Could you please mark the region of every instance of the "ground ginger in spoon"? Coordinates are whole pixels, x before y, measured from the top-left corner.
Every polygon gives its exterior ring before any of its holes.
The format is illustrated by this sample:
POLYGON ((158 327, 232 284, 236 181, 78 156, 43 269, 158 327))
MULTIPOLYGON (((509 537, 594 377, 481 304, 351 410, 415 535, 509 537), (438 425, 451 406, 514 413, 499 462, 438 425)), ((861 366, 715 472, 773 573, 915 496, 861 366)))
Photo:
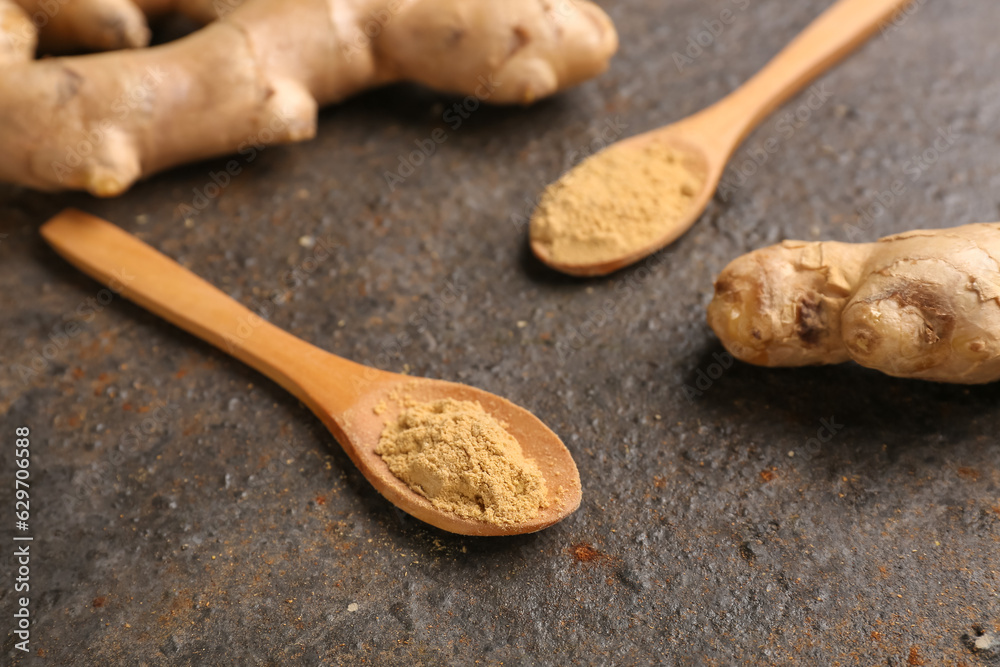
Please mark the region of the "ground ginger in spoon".
POLYGON ((501 525, 518 524, 535 517, 546 502, 546 485, 538 466, 524 456, 517 440, 477 402, 444 399, 426 403, 408 403, 396 419, 385 426, 376 449, 393 474, 439 509, 451 512, 461 517, 501 525))
POLYGON ((637 252, 657 242, 674 223, 688 213, 705 184, 704 170, 693 156, 676 147, 659 142, 653 142, 638 151, 609 149, 590 157, 547 188, 532 219, 531 238, 532 244, 543 248, 548 262, 568 266, 597 264, 637 252))

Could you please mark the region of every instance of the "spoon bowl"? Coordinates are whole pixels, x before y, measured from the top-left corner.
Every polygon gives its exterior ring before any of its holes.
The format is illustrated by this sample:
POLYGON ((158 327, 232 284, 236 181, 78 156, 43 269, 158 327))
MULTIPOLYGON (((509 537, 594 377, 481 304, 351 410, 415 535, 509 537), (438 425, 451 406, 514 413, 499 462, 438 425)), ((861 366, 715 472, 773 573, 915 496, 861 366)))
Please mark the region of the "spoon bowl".
MULTIPOLYGON (((912 0, 839 0, 815 20, 761 71, 724 99, 688 118, 662 128, 631 137, 602 150, 563 176, 544 196, 531 221, 531 248, 540 260, 555 269, 574 276, 602 276, 628 266, 670 244, 686 232, 703 213, 720 182, 728 160, 750 132, 777 107, 868 39, 881 25, 912 0), (608 229, 620 218, 616 213, 622 205, 614 187, 602 187, 595 193, 573 185, 575 172, 603 161, 603 171, 614 176, 613 164, 639 164, 660 158, 648 156, 647 149, 654 144, 671 147, 690 157, 702 179, 703 187, 693 194, 682 210, 667 211, 665 195, 654 205, 645 205, 638 220, 622 221, 640 231, 627 243, 613 243, 597 252, 561 253, 554 251, 559 243, 569 244, 575 238, 586 238, 588 232, 579 225, 563 225, 557 233, 547 226, 541 212, 557 211, 562 220, 582 219, 577 213, 583 201, 608 229)), ((631 168, 619 178, 633 191, 636 179, 651 179, 649 169, 640 175, 631 168)), ((592 245, 601 247, 599 236, 592 245)))
POLYGON ((380 372, 382 376, 361 394, 353 407, 336 417, 328 410, 318 414, 340 443, 349 442, 353 445, 343 447, 355 464, 376 489, 391 502, 418 519, 450 532, 471 535, 507 535, 535 532, 560 521, 578 508, 581 500, 581 488, 578 471, 569 452, 556 434, 530 412, 501 397, 470 386, 444 381, 380 372), (537 465, 547 485, 546 504, 535 517, 514 526, 505 526, 470 520, 436 508, 424 497, 416 493, 392 473, 375 449, 384 426, 397 418, 402 408, 401 399, 425 402, 448 398, 456 400, 478 402, 486 412, 505 425, 505 429, 519 442, 525 455, 537 465))
MULTIPOLYGON (((628 249, 610 246, 598 256, 592 253, 582 260, 565 260, 556 253, 551 239, 541 237, 538 223, 533 220, 530 243, 533 253, 543 262, 554 269, 573 276, 588 277, 606 275, 637 262, 674 241, 693 225, 707 206, 720 182, 726 162, 699 143, 692 141, 692 133, 677 125, 632 137, 614 144, 593 155, 589 160, 606 160, 611 163, 628 161, 634 163, 649 159, 646 150, 653 146, 682 155, 692 173, 697 174, 700 184, 686 201, 683 212, 678 216, 669 211, 662 211, 657 214, 654 234, 647 237, 644 243, 630 245, 628 249)), ((603 198, 599 195, 590 197, 590 201, 601 217, 612 221, 618 215, 615 210, 618 203, 614 198, 603 198)), ((546 206, 563 206, 560 195, 575 197, 580 195, 569 187, 547 200, 546 206)), ((628 174, 631 184, 649 174, 628 174)), ((658 184, 650 178, 647 184, 637 184, 651 190, 658 184)), ((573 170, 561 180, 572 179, 573 170)))
POLYGON ((406 376, 370 368, 333 355, 278 328, 135 237, 104 220, 68 209, 43 225, 40 231, 47 242, 72 264, 116 292, 253 367, 295 395, 320 418, 370 483, 390 502, 420 520, 452 533, 482 536, 513 535, 538 531, 563 519, 578 508, 581 498, 580 476, 571 455, 560 439, 533 414, 494 394, 456 383, 406 376), (398 417, 403 401, 423 402, 446 398, 479 402, 485 411, 505 425, 506 430, 517 439, 525 456, 537 465, 547 485, 547 501, 536 516, 515 524, 496 524, 465 518, 438 508, 395 476, 375 450, 384 427, 398 417))

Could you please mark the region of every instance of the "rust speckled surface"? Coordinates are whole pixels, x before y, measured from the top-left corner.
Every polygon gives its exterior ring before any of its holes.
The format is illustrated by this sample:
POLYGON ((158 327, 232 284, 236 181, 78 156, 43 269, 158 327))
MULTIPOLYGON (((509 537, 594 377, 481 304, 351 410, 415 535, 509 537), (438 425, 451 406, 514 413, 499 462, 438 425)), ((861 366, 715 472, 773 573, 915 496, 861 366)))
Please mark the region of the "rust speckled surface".
POLYGON ((703 321, 714 275, 737 254, 783 238, 869 240, 895 231, 1000 220, 1000 81, 997 77, 999 5, 971 0, 926 1, 765 123, 740 151, 706 216, 672 248, 605 280, 573 280, 550 273, 528 254, 524 214, 543 187, 607 137, 631 135, 684 116, 719 98, 755 71, 829 3, 768 0, 604 1, 622 34, 622 49, 607 76, 529 109, 479 108, 458 124, 446 111, 457 102, 409 87, 390 88, 323 112, 316 141, 261 151, 221 188, 225 159, 173 170, 112 201, 0 188, 0 377, 3 573, 0 608, 13 611, 13 428, 32 428, 32 654, 15 651, 9 612, 3 611, 4 665, 529 665, 1000 665, 1000 386, 950 387, 895 380, 852 366, 788 371, 731 364, 703 321), (372 491, 315 417, 271 382, 83 278, 43 245, 36 228, 69 204, 115 221, 288 330, 337 354, 385 368, 473 384, 531 409, 564 439, 580 467, 585 496, 579 512, 543 533, 511 539, 470 539, 437 532, 403 515, 372 491), (680 55, 728 8, 733 19, 686 62, 680 55), (421 162, 394 188, 385 179, 403 161, 421 162), (440 128, 446 138, 430 155, 411 154, 440 128), (199 211, 185 222, 183 204, 199 211), (776 152, 759 150, 774 136, 776 152))

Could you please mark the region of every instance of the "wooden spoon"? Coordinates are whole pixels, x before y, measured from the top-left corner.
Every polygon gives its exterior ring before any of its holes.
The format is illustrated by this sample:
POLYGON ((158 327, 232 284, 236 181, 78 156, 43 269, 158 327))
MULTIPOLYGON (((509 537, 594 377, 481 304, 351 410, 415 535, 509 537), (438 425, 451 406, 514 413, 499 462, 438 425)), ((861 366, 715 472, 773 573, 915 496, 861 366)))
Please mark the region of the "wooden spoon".
POLYGON ((371 484, 394 505, 423 521, 447 531, 467 535, 509 535, 534 532, 558 522, 578 508, 581 498, 580 476, 571 455, 559 438, 531 413, 493 394, 460 384, 400 375, 367 367, 330 354, 274 326, 162 254, 112 224, 75 210, 67 210, 43 225, 40 233, 57 252, 85 273, 143 307, 253 367, 295 395, 320 418, 371 484), (519 524, 502 526, 467 519, 438 509, 392 474, 375 449, 385 423, 396 418, 401 409, 392 394, 423 401, 447 398, 479 402, 486 411, 507 425, 507 430, 518 440, 525 455, 539 466, 548 487, 547 504, 536 517, 519 524))
MULTIPOLYGON (((635 262, 670 244, 690 228, 703 212, 719 183, 728 160, 749 133, 774 110, 807 84, 861 44, 911 0, 840 0, 825 11, 759 73, 724 99, 696 114, 678 122, 622 141, 600 152, 587 160, 625 159, 630 162, 651 159, 642 153, 652 144, 661 143, 685 155, 692 170, 700 174, 702 186, 686 203, 680 215, 664 214, 656 225, 657 233, 639 247, 608 250, 581 262, 553 257, 551 238, 541 232, 537 209, 531 223, 531 244, 534 254, 549 266, 568 274, 582 276, 605 275, 635 262)), ((605 220, 615 220, 615 201, 594 201, 595 195, 580 198, 580 189, 568 188, 547 204, 568 212, 583 203, 606 214, 605 220)))

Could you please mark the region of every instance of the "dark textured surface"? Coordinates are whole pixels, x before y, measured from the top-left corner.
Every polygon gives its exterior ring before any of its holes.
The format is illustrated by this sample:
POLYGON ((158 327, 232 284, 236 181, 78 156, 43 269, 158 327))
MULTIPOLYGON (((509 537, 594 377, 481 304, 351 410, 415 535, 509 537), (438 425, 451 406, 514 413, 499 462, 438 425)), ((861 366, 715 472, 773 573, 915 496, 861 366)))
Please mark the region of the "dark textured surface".
POLYGON ((317 141, 265 150, 187 225, 179 210, 225 166, 225 159, 161 174, 114 202, 0 189, 0 276, 3 506, 12 505, 14 426, 32 427, 33 657, 15 659, 8 610, 13 610, 10 511, 4 508, 3 661, 26 665, 607 664, 997 665, 1000 648, 973 650, 978 634, 1000 633, 1000 447, 1000 386, 965 388, 892 380, 853 366, 787 371, 712 367, 721 349, 703 321, 713 276, 735 255, 785 237, 869 240, 894 231, 1000 219, 1000 85, 995 75, 1000 6, 975 0, 935 0, 821 80, 832 96, 801 125, 778 125, 805 97, 774 115, 736 155, 740 162, 772 135, 781 148, 671 249, 607 279, 580 282, 555 275, 530 258, 518 216, 602 131, 617 124, 629 135, 681 117, 715 100, 750 75, 822 9, 827 1, 605 1, 624 39, 610 74, 531 109, 480 109, 454 130, 441 116, 453 101, 408 88, 387 89, 324 112, 317 141), (367 484, 316 419, 277 386, 206 345, 118 298, 98 311, 78 309, 101 290, 57 258, 36 234, 39 223, 68 204, 102 215, 150 242, 248 305, 272 305, 273 322, 338 354, 393 370, 471 383, 529 407, 561 435, 579 463, 585 498, 577 514, 539 534, 510 539, 470 539, 440 533, 395 510, 367 484), (393 192, 382 175, 438 127, 448 140, 393 192), (672 54, 729 6, 736 18, 701 56, 679 71, 672 54), (858 217, 898 180, 903 189, 883 216, 858 217), (948 127, 954 136, 927 168, 912 162, 948 127), (55 332, 60 344, 37 376, 21 377, 55 332), (312 264, 309 236, 338 246, 327 261, 312 264), (80 321, 77 335, 59 338, 69 319, 80 321))

